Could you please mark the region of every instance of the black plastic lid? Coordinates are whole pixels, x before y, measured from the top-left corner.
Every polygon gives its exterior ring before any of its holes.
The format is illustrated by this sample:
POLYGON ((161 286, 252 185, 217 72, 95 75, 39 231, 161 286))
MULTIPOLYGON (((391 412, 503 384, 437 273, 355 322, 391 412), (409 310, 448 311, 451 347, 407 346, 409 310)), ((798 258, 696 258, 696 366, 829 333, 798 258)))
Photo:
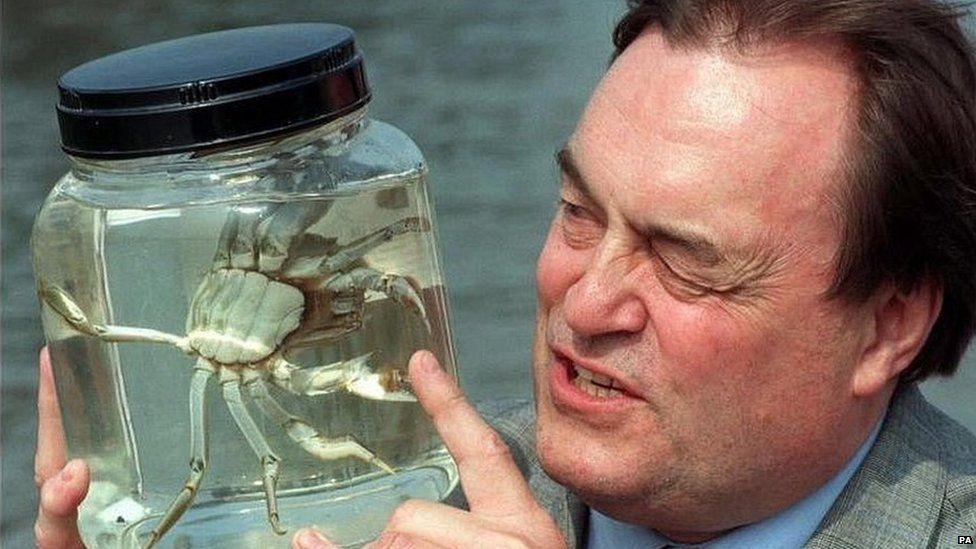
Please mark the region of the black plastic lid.
POLYGON ((356 51, 352 29, 337 25, 312 23, 260 26, 204 34, 152 44, 103 57, 79 66, 64 74, 59 80, 60 101, 57 108, 63 149, 70 154, 82 157, 119 159, 181 152, 263 139, 269 136, 327 122, 364 106, 370 99, 362 58, 356 51))

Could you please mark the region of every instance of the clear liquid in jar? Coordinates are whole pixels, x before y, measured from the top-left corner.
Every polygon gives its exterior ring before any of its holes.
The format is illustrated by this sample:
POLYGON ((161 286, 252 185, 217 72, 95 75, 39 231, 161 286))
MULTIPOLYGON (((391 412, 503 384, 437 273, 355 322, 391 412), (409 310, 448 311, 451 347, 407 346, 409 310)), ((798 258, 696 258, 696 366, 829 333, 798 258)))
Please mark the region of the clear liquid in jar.
MULTIPOLYGON (((309 241, 341 247, 407 217, 430 217, 418 180, 391 181, 366 191, 314 199, 290 197, 152 210, 95 207, 55 193, 47 206, 50 221, 38 226, 45 248, 35 250, 37 277, 62 288, 95 323, 147 328, 185 336, 191 303, 205 275, 214 268, 215 254, 230 211, 256 211, 272 205, 287 217, 291 207, 320 212, 302 234, 316 235, 309 241)), ((185 483, 189 470, 190 415, 188 405, 194 357, 170 345, 139 342, 108 343, 76 331, 47 305, 43 312, 71 456, 87 459, 93 472, 91 489, 80 511, 79 524, 87 544, 102 547, 137 547, 185 483)), ((269 384, 273 395, 283 407, 329 437, 352 436, 397 471, 393 476, 370 464, 350 458, 322 462, 301 448, 245 397, 250 413, 281 462, 277 493, 282 524, 291 531, 315 523, 339 544, 356 545, 377 536, 395 507, 407 498, 442 500, 458 482, 456 467, 418 403, 366 399, 342 390, 320 394, 296 394, 269 384)), ((382 292, 364 291, 360 328, 285 353, 290 362, 309 368, 372 354, 379 368, 405 370, 410 355, 417 349, 431 349, 451 373, 455 370, 433 229, 399 234, 368 250, 358 263, 381 272, 409 276, 421 291, 425 319, 382 292)), ((261 465, 228 411, 215 375, 207 390, 206 419, 209 438, 209 467, 192 507, 161 540, 159 547, 289 546, 291 535, 275 536, 267 522, 261 465)))

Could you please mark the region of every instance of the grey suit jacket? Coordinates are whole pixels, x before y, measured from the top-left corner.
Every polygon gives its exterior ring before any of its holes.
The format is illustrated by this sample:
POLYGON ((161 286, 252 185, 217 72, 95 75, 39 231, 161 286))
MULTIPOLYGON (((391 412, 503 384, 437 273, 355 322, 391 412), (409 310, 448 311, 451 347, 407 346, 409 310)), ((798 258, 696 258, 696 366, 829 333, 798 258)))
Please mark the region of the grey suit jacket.
MULTIPOLYGON (((909 385, 896 392, 878 438, 864 461, 806 545, 810 548, 900 548, 957 547, 957 536, 976 536, 976 437, 925 400, 915 385, 909 385)), ((556 520, 571 547, 585 547, 588 522, 588 509, 572 493, 549 478, 540 466, 535 451, 535 419, 533 406, 524 400, 483 404, 478 408, 510 446, 514 458, 537 498, 556 520)), ((467 507, 459 490, 451 498, 453 504, 467 507)))

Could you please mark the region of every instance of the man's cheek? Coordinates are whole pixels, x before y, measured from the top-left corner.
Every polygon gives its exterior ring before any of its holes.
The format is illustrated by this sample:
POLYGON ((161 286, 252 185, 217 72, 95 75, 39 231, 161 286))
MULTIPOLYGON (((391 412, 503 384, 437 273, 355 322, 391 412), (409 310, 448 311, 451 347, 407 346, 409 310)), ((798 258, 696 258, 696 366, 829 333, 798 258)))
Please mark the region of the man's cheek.
POLYGON ((755 363, 761 353, 762 334, 752 333, 747 327, 737 325, 726 318, 716 318, 717 314, 694 305, 672 303, 665 315, 657 315, 655 324, 658 343, 663 361, 670 363, 671 377, 683 385, 699 385, 717 381, 716 376, 725 379, 736 378, 744 367, 755 363))

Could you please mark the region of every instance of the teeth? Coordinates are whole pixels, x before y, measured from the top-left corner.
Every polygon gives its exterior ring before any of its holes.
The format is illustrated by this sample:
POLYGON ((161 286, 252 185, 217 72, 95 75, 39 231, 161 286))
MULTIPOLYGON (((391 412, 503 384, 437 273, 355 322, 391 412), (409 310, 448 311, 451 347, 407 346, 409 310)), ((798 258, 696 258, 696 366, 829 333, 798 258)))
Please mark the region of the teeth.
POLYGON ((593 373, 592 381, 598 384, 608 386, 613 386, 614 380, 607 376, 599 374, 593 373))
POLYGON ((616 381, 608 376, 592 372, 574 364, 574 369, 577 375, 577 379, 581 378, 596 384, 614 388, 618 386, 616 381))
POLYGON ((616 389, 616 382, 611 378, 601 374, 597 374, 574 364, 574 369, 577 375, 573 382, 575 386, 584 392, 592 396, 599 398, 612 398, 622 395, 621 391, 616 389))

